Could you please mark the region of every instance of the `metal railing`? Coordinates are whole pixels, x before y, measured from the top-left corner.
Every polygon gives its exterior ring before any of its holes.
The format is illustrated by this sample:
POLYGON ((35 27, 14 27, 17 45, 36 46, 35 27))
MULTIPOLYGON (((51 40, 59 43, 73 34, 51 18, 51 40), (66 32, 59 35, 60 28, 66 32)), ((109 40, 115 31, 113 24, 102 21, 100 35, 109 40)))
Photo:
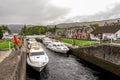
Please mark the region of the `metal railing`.
POLYGON ((9 41, 8 46, 7 48, 0 48, 0 50, 10 50, 13 46, 11 41, 10 43, 9 41))

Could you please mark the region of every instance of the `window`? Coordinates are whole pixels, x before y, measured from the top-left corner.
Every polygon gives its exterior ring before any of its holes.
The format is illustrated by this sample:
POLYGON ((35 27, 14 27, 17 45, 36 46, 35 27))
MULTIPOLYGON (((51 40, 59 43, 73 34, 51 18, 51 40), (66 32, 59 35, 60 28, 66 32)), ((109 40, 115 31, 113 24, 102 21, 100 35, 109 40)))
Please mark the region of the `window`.
POLYGON ((42 55, 44 55, 44 52, 34 52, 30 53, 31 55, 30 56, 42 55))
POLYGON ((53 44, 54 47, 57 47, 55 46, 57 45, 53 44))

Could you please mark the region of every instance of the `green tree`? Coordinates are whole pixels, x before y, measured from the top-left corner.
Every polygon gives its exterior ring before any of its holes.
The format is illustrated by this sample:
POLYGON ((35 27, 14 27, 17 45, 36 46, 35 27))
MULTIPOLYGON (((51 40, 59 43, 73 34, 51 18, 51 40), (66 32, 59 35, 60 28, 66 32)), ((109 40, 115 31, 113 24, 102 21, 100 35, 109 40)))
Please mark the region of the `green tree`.
POLYGON ((27 34, 26 33, 26 30, 27 28, 25 24, 24 26, 21 30, 20 34, 23 35, 27 34))
POLYGON ((28 35, 32 35, 37 34, 35 35, 44 34, 48 31, 49 31, 48 27, 44 26, 33 26, 31 27, 26 27, 22 28, 21 33, 22 34, 28 35))
POLYGON ((24 25, 23 30, 23 36, 26 32, 26 28, 27 30, 26 25, 24 25))
POLYGON ((2 39, 3 35, 2 30, 0 30, 0 39, 2 39))
POLYGON ((56 28, 57 28, 55 24, 54 30, 54 34, 56 32, 56 28))
POLYGON ((95 28, 96 30, 99 26, 99 24, 90 24, 90 26, 95 28))
POLYGON ((11 32, 7 26, 8 25, 1 25, 0 28, 0 30, 7 31, 10 33, 11 33, 11 32))

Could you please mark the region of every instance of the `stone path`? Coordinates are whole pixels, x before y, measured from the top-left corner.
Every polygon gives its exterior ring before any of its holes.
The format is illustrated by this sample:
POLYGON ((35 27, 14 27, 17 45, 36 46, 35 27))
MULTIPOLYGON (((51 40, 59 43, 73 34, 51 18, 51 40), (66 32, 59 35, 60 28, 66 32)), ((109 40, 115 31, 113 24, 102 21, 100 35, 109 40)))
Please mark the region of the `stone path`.
POLYGON ((11 50, 7 51, 0 51, 0 64, 7 56, 8 58, 9 54, 13 51, 11 50))
POLYGON ((111 43, 109 44, 116 45, 120 46, 120 43, 111 43))

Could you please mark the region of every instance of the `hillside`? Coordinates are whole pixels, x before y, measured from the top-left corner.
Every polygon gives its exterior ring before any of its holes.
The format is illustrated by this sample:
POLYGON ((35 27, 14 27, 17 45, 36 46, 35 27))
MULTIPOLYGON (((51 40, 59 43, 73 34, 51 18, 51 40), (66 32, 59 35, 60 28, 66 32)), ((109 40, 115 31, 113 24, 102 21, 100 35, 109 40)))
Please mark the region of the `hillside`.
MULTIPOLYGON (((7 25, 7 26, 10 30, 12 33, 19 33, 24 26, 25 25, 17 24, 9 24, 11 25, 7 25)), ((34 25, 28 25, 25 27, 30 27, 34 25)))
MULTIPOLYGON (((118 18, 116 19, 105 20, 99 21, 85 22, 81 22, 69 23, 65 23, 57 24, 56 27, 59 28, 66 28, 78 26, 84 26, 82 25, 86 26, 89 26, 91 24, 100 24, 98 25, 103 26, 105 23, 106 21, 108 23, 117 22, 117 20, 120 20, 120 18, 118 18)), ((7 25, 9 29, 10 29, 12 33, 17 33, 25 26, 20 24, 19 25, 13 24, 9 24, 11 25, 7 25)), ((52 27, 51 28, 55 27, 55 25, 48 25, 48 27, 52 27)), ((35 25, 27 25, 27 27, 30 27, 35 25)))
MULTIPOLYGON (((85 25, 83 26, 89 26, 91 24, 100 24, 98 25, 103 26, 105 23, 106 21, 108 23, 117 22, 117 20, 120 20, 120 18, 118 18, 116 19, 105 20, 99 21, 85 22, 81 22, 71 23, 63 23, 56 25, 58 29, 59 28, 63 28, 70 27, 81 26, 85 25)), ((54 26, 53 25, 53 27, 54 27, 54 26)))
POLYGON ((12 33, 17 33, 25 26, 21 25, 14 25, 10 24, 12 25, 7 25, 7 26, 10 30, 12 33))

